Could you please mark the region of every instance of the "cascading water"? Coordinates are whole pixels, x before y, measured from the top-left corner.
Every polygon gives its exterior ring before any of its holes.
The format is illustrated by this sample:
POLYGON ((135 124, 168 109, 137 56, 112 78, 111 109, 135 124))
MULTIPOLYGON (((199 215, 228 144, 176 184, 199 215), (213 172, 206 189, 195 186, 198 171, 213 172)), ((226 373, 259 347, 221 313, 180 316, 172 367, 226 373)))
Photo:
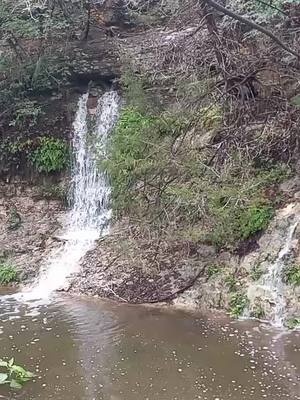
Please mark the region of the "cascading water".
POLYGON ((298 220, 294 220, 288 229, 285 243, 281 250, 280 250, 276 259, 270 266, 266 274, 263 275, 257 283, 251 285, 248 289, 247 296, 250 302, 250 306, 245 313, 245 317, 249 317, 251 314, 251 309, 255 308, 257 299, 267 299, 271 306, 269 318, 270 323, 277 327, 282 327, 284 323, 286 304, 284 292, 285 286, 283 282, 283 270, 286 260, 292 249, 294 235, 299 222, 298 220))
POLYGON ((90 133, 88 129, 88 94, 83 95, 79 100, 78 109, 73 127, 74 128, 73 145, 72 189, 70 196, 72 207, 67 216, 65 231, 61 238, 66 243, 51 255, 35 284, 26 292, 22 294, 25 299, 39 299, 48 298, 52 292, 63 286, 68 276, 77 271, 80 259, 93 247, 96 239, 108 233, 111 211, 109 207, 110 189, 107 178, 106 173, 98 170, 95 154, 105 156, 108 136, 117 120, 119 107, 119 97, 116 92, 112 91, 104 94, 98 102, 94 132, 90 133))

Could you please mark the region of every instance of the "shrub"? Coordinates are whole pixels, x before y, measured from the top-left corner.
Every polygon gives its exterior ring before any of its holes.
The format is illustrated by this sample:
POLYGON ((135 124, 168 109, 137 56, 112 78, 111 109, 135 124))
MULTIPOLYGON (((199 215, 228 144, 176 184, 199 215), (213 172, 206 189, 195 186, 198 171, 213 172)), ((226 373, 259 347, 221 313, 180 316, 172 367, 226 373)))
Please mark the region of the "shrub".
POLYGON ((0 265, 0 284, 2 285, 6 285, 13 282, 16 282, 18 278, 18 274, 16 269, 15 266, 12 265, 7 262, 2 262, 0 265))
POLYGON ((48 173, 55 172, 59 172, 63 170, 68 164, 69 157, 69 153, 68 148, 65 142, 60 139, 58 139, 47 137, 41 137, 39 140, 39 144, 35 151, 30 155, 31 160, 36 169, 40 172, 44 172, 48 173))
POLYGON ((268 225, 274 214, 274 210, 270 205, 253 205, 246 209, 242 212, 239 219, 240 225, 241 239, 247 239, 256 233, 266 229, 268 225))
POLYGON ((300 284, 300 266, 295 264, 290 266, 284 271, 284 276, 286 283, 296 286, 299 286, 300 284))
POLYGON ((129 69, 123 73, 121 82, 124 88, 126 102, 128 106, 133 107, 141 112, 145 112, 149 107, 149 100, 146 95, 145 90, 145 82, 143 78, 136 75, 133 71, 129 69))
POLYGON ((108 152, 109 156, 107 160, 100 160, 100 162, 108 172, 111 179, 114 208, 119 210, 125 208, 133 199, 130 190, 134 189, 135 185, 147 175, 151 176, 157 166, 153 159, 153 154, 159 150, 155 144, 155 137, 157 133, 154 129, 155 118, 143 114, 135 108, 130 107, 123 110, 116 127, 113 133, 108 152))
POLYGON ((230 304, 230 314, 235 317, 237 317, 241 316, 246 308, 249 304, 249 300, 246 295, 247 294, 241 293, 234 293, 231 295, 230 304))
POLYGON ((274 214, 274 210, 272 204, 264 197, 259 185, 264 186, 254 178, 252 183, 239 183, 226 185, 226 183, 219 188, 210 189, 207 200, 208 211, 208 215, 213 223, 211 231, 207 236, 208 240, 218 247, 236 247, 241 240, 246 240, 255 234, 266 229, 274 214), (251 187, 255 185, 255 181, 258 186, 251 193, 251 187))

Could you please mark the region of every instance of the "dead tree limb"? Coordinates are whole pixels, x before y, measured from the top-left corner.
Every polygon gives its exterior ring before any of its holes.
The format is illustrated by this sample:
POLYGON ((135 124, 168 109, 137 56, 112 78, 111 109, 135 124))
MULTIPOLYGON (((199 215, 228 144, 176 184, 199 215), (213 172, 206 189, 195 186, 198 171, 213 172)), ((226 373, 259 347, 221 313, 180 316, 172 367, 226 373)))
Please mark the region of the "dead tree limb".
POLYGON ((291 49, 287 46, 276 36, 270 31, 259 25, 258 24, 243 17, 217 3, 213 0, 203 0, 203 2, 207 4, 216 10, 234 19, 239 21, 252 28, 264 34, 270 38, 279 46, 289 53, 299 58, 300 56, 297 52, 291 49))

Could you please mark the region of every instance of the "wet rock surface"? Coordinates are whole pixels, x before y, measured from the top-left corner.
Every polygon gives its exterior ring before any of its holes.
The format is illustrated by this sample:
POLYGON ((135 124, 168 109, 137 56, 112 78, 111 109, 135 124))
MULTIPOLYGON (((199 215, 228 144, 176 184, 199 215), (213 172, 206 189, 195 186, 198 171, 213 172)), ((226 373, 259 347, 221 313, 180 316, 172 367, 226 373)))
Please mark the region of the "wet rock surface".
POLYGON ((0 183, 0 255, 2 260, 6 260, 17 268, 20 272, 20 281, 27 281, 33 278, 37 273, 42 263, 47 259, 47 255, 52 248, 58 245, 56 235, 61 226, 61 220, 64 214, 64 208, 60 200, 43 198, 40 188, 36 186, 25 186, 20 183, 12 185, 0 183))

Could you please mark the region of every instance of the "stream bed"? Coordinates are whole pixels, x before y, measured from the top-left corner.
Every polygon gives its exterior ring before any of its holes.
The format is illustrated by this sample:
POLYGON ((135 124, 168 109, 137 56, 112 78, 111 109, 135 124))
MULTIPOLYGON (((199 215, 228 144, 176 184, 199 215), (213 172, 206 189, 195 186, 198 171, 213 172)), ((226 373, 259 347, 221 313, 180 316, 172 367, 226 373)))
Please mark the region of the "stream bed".
POLYGON ((49 305, 23 304, 8 296, 1 296, 0 301, 0 357, 15 357, 16 363, 23 365, 37 374, 35 381, 26 384, 21 391, 14 393, 4 386, 0 387, 0 399, 45 400, 186 400, 201 399, 205 400, 300 399, 300 332, 284 332, 250 321, 233 321, 224 317, 212 317, 171 310, 114 304, 93 299, 72 298, 59 296, 49 305))

